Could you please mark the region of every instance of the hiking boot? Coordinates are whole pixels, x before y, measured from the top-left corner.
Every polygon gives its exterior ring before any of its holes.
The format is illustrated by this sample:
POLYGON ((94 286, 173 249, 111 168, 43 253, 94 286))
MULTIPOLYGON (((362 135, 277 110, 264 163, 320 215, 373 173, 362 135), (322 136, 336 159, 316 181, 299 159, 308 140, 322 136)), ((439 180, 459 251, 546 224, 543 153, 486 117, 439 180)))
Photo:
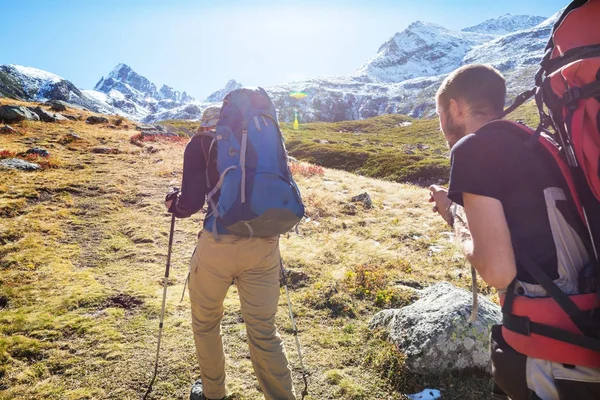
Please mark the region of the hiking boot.
POLYGON ((192 386, 191 392, 190 395, 190 400, 224 400, 224 398, 218 399, 208 399, 205 395, 204 397, 202 383, 200 379, 198 379, 192 386))

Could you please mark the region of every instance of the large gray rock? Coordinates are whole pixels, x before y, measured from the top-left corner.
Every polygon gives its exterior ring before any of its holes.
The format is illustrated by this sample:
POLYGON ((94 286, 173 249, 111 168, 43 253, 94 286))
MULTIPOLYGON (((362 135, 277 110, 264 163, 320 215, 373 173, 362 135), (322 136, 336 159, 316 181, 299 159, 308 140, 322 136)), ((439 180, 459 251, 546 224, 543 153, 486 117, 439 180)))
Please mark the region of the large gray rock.
POLYGON ((90 116, 86 119, 86 123, 91 124, 102 124, 107 123, 110 121, 108 119, 104 117, 94 116, 90 116))
POLYGON ((40 121, 39 116, 31 111, 25 107, 4 105, 5 106, 0 106, 0 121, 3 121, 5 123, 11 123, 20 122, 26 120, 40 121))
POLYGON ((40 165, 15 158, 7 159, 0 160, 0 166, 8 168, 21 170, 30 171, 38 170, 41 168, 40 165))
POLYGON ((58 120, 63 120, 67 119, 57 114, 52 113, 45 110, 40 107, 28 107, 29 110, 33 113, 37 115, 41 121, 46 122, 55 122, 58 120))
POLYGON ((62 112, 67 110, 67 103, 57 100, 50 100, 45 103, 45 105, 49 106, 52 111, 62 112))
POLYGON ((412 304, 401 309, 385 310, 375 315, 370 324, 371 329, 386 327, 389 333, 389 340, 398 346, 406 356, 406 364, 412 371, 423 374, 432 372, 439 373, 443 371, 479 368, 491 371, 489 351, 488 352, 490 327, 501 322, 502 316, 500 307, 493 303, 483 296, 479 296, 479 306, 477 320, 472 325, 468 322, 472 305, 472 294, 462 289, 457 288, 446 282, 442 282, 421 291, 421 298, 412 304))

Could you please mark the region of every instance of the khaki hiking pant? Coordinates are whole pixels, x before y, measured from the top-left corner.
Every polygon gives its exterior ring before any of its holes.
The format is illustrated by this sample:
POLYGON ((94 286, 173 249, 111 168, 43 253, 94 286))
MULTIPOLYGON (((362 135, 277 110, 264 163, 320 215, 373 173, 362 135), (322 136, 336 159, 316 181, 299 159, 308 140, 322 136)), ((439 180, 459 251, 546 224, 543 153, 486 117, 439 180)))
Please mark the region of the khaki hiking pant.
POLYGON ((220 235, 218 243, 213 237, 212 232, 202 231, 190 265, 189 291, 192 313, 192 323, 197 357, 200 368, 204 395, 210 399, 220 399, 226 395, 225 376, 225 359, 221 335, 221 321, 224 314, 223 303, 232 280, 236 280, 241 306, 242 317, 246 325, 251 361, 260 386, 266 399, 281 400, 296 399, 284 346, 275 326, 275 318, 280 292, 280 263, 279 238, 245 238, 229 235, 220 235))

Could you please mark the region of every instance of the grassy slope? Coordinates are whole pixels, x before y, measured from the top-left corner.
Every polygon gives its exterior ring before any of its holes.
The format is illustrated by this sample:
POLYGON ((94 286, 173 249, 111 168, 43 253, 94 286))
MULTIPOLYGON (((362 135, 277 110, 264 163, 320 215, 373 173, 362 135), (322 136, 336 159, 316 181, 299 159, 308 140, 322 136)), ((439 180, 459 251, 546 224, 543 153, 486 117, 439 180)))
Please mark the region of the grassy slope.
MULTIPOLYGON (((287 149, 291 155, 299 159, 326 167, 344 170, 365 176, 379 178, 399 182, 409 182, 421 185, 446 181, 449 173, 449 162, 447 145, 440 131, 437 119, 421 120, 399 115, 385 115, 365 120, 330 123, 317 122, 301 124, 299 130, 293 131, 291 124, 282 124, 287 149)), ((535 105, 531 102, 516 110, 508 117, 513 120, 522 120, 534 127, 537 120, 535 105)), ((197 129, 199 123, 191 121, 166 121, 162 123, 171 126, 174 130, 185 128, 193 132, 197 129)))
MULTIPOLYGON (((152 374, 170 216, 163 211, 162 198, 168 187, 180 183, 183 145, 151 143, 161 151, 152 155, 128 143, 135 131, 105 129, 78 122, 51 124, 32 122, 19 125, 20 135, 0 135, 0 149, 23 151, 33 143, 48 149, 59 168, 31 173, 2 170, 0 179, 0 398, 63 399, 140 399, 152 374), (114 155, 92 154, 89 149, 99 145, 119 148, 123 153, 114 155), (62 146, 60 139, 71 130, 84 139, 62 146)), ((406 392, 416 392, 427 386, 439 387, 447 398, 481 399, 488 387, 488 379, 477 375, 414 377, 402 369, 402 355, 365 329, 370 317, 380 308, 410 303, 411 293, 395 286, 400 282, 424 285, 444 279, 467 289, 470 277, 441 222, 430 215, 426 192, 418 187, 358 177, 342 171, 326 170, 324 176, 298 177, 310 220, 301 227, 302 235, 282 239, 282 254, 289 269, 306 273, 309 279, 291 291, 307 365, 311 374, 310 399, 400 399, 394 387, 406 392), (356 215, 344 215, 344 204, 361 191, 369 191, 374 201, 375 209, 358 208, 356 215)), ((184 398, 198 373, 194 357, 187 296, 179 303, 187 266, 202 215, 177 222, 167 312, 158 379, 151 399, 184 398)), ((239 303, 234 286, 227 299, 223 327, 231 399, 261 399, 251 368, 243 325, 239 318, 239 303)), ((277 319, 290 356, 297 390, 301 389, 300 372, 283 296, 277 319)))

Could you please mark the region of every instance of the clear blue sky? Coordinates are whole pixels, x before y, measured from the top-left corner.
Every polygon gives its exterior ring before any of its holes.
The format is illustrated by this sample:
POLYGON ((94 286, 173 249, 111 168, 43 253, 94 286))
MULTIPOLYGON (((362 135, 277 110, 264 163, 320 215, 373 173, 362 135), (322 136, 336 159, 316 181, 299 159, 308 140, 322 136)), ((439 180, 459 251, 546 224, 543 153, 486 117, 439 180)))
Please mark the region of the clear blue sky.
POLYGON ((125 63, 158 85, 167 84, 201 99, 223 86, 231 78, 244 84, 267 86, 315 76, 350 74, 372 56, 383 42, 415 20, 430 21, 455 30, 471 26, 504 13, 549 16, 568 4, 568 0, 420 0, 319 0, 290 1, 180 0, 0 0, 0 7, 3 17, 0 26, 0 64, 20 64, 50 71, 72 81, 80 88, 91 89, 101 77, 106 75, 119 63, 125 63))

